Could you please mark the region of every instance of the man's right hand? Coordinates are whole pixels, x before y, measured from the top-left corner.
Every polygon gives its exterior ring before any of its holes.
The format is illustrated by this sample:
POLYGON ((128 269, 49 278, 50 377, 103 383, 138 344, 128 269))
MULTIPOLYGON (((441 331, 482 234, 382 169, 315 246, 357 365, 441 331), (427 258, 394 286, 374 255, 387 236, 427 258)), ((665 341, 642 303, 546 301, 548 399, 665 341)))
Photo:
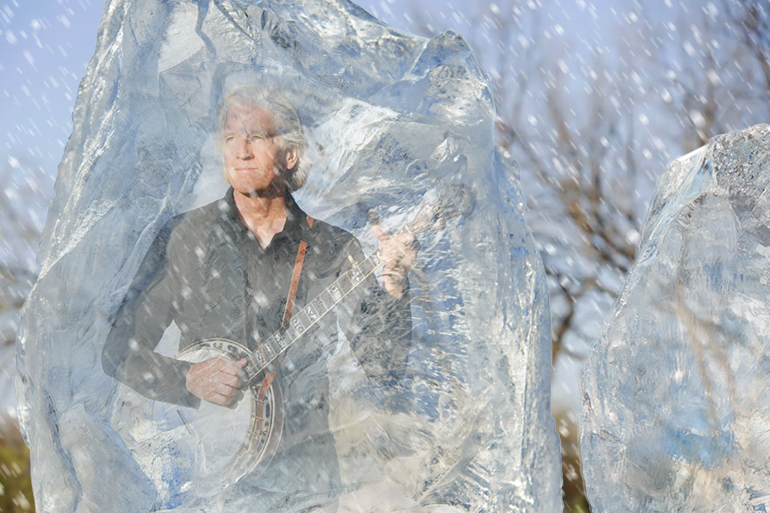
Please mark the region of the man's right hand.
POLYGON ((223 356, 218 356, 206 361, 193 364, 186 375, 185 385, 188 391, 197 397, 215 404, 226 406, 230 404, 240 388, 242 369, 246 364, 245 358, 235 361, 223 356))

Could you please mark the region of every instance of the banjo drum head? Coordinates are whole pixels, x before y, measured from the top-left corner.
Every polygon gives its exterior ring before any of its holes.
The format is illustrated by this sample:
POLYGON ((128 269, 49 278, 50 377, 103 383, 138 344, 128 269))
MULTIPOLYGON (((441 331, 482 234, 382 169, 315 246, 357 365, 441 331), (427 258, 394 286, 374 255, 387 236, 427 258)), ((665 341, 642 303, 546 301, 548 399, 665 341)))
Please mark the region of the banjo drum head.
MULTIPOLYGON (((189 438, 188 446, 193 450, 193 467, 190 473, 190 485, 198 495, 211 495, 217 493, 254 470, 260 462, 260 468, 264 468, 275 450, 280 440, 283 422, 281 390, 278 379, 274 379, 264 393, 264 400, 260 401, 258 396, 263 379, 258 379, 250 386, 244 387, 239 393, 239 400, 230 407, 221 406, 202 400, 198 409, 178 407, 180 416, 184 417, 184 430, 180 430, 180 435, 189 438)), ((199 342, 179 353, 176 359, 196 363, 223 355, 236 361, 249 355, 248 349, 233 341, 222 339, 208 339, 199 342)))

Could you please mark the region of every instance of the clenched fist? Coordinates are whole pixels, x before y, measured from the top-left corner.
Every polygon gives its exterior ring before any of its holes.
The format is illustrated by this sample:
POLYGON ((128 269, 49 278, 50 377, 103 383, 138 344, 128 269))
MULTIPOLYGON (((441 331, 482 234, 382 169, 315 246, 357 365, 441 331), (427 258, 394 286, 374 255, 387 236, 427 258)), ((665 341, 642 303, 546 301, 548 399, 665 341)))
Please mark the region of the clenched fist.
POLYGON ((206 361, 193 364, 186 375, 185 385, 188 391, 197 397, 215 404, 226 406, 232 403, 241 385, 242 368, 247 364, 245 358, 235 361, 223 356, 218 356, 206 361))
POLYGON ((419 245, 413 234, 401 233, 390 237, 383 229, 375 225, 372 229, 380 244, 381 260, 383 264, 382 276, 384 289, 394 297, 399 298, 403 295, 407 274, 416 258, 419 245))

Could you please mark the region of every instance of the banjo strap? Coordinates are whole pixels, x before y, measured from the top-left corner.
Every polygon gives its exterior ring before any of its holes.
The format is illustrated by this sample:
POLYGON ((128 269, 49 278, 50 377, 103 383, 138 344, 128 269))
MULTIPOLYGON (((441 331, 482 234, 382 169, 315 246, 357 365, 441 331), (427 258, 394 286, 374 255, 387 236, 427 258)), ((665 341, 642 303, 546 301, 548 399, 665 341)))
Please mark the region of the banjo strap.
MULTIPOLYGON (((297 255, 296 257, 293 271, 282 324, 288 323, 292 315, 296 295, 299 281, 304 260, 307 250, 307 243, 303 238, 299 244, 297 255)), ((309 227, 312 228, 314 220, 308 216, 307 221, 309 227)))
MULTIPOLYGON (((287 324, 292 315, 297 290, 302 268, 307 250, 307 243, 303 238, 299 244, 298 250, 294 266, 282 324, 287 324)), ((264 404, 264 400, 268 390, 273 380, 278 372, 274 370, 266 374, 258 392, 258 401, 261 406, 264 404)), ((311 229, 315 220, 307 215, 307 222, 311 229)))

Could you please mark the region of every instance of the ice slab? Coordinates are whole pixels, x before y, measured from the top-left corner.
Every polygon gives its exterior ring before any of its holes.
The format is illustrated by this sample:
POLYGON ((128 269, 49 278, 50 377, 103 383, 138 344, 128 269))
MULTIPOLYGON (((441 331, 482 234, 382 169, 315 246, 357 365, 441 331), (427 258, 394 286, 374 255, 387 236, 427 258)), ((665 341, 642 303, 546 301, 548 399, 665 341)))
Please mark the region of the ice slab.
POLYGON ((34 281, 34 276, 25 270, 15 269, 8 271, 0 268, 0 390, 8 392, 0 395, 0 418, 10 415, 15 417, 16 407, 16 401, 12 394, 14 378, 15 344, 20 316, 20 310, 25 299, 28 295, 34 281))
MULTIPOLYGON (((32 450, 32 474, 37 506, 42 511, 292 511, 324 507, 339 511, 555 511, 561 508, 558 440, 550 410, 550 320, 544 272, 522 214, 523 204, 515 162, 492 143, 494 108, 488 82, 461 37, 449 32, 428 40, 398 33, 346 1, 264 2, 134 0, 107 2, 95 53, 79 92, 71 135, 60 168, 38 258, 42 270, 21 318, 16 384, 21 425, 32 450), (384 386, 369 380, 345 340, 323 349, 328 367, 323 376, 294 386, 302 393, 328 385, 328 434, 335 461, 308 461, 305 469, 323 481, 336 472, 339 486, 313 496, 278 478, 268 487, 244 479, 213 491, 189 477, 191 470, 168 435, 146 435, 145 424, 127 425, 156 405, 105 374, 100 361, 105 340, 132 279, 159 231, 173 216, 220 199, 226 192, 214 133, 216 106, 225 91, 240 83, 277 84, 298 108, 308 141, 308 182, 294 197, 310 215, 351 231, 370 255, 376 248, 372 222, 395 231, 430 190, 461 185, 476 199, 475 209, 422 236, 419 258, 410 274, 413 332, 406 370, 399 382, 384 386)), ((175 355, 173 324, 157 351, 175 355)), ((180 431, 190 426, 172 413, 166 419, 180 431)), ((271 463, 276 471, 285 463, 278 452, 271 463)))
POLYGON ((638 257, 610 319, 582 370, 583 399, 581 443, 587 494, 595 511, 663 512, 764 511, 770 506, 770 453, 768 444, 770 417, 766 399, 770 380, 768 329, 770 325, 769 287, 770 229, 770 126, 762 125, 713 138, 706 146, 671 163, 660 180, 638 248, 638 257))

